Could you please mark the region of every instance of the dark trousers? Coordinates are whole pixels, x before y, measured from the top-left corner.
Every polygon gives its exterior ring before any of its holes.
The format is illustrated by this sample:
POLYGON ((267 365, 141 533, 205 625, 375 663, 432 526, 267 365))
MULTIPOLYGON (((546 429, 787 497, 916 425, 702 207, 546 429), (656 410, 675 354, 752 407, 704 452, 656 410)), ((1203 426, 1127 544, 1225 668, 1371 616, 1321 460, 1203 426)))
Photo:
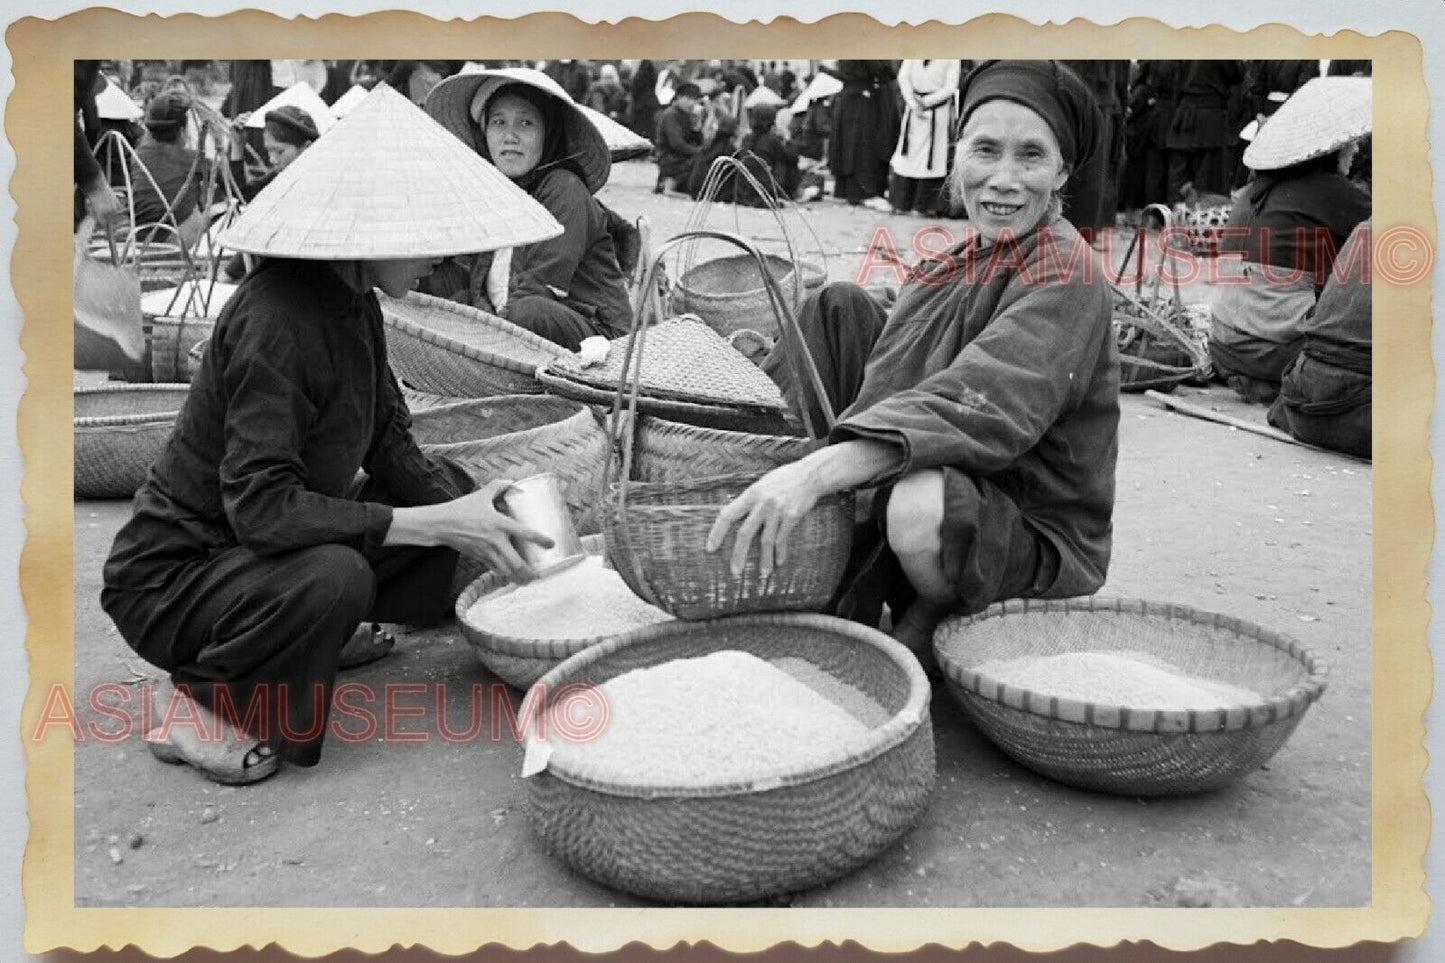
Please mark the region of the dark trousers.
POLYGON ((177 571, 169 583, 152 591, 106 590, 103 604, 124 637, 143 659, 169 672, 173 683, 219 714, 245 722, 252 734, 276 748, 281 758, 307 767, 317 763, 326 731, 340 649, 364 619, 420 625, 437 623, 447 612, 449 582, 458 557, 450 549, 405 547, 381 549, 370 558, 347 546, 323 544, 276 556, 259 556, 243 546, 233 546, 177 571))
POLYGON ((914 211, 925 215, 934 216, 946 214, 943 193, 945 181, 943 177, 922 179, 903 177, 893 173, 889 179, 888 199, 893 208, 898 211, 914 211))
POLYGON ((537 295, 512 298, 505 311, 507 320, 538 335, 573 351, 578 350, 584 338, 605 333, 599 326, 565 304, 537 295))

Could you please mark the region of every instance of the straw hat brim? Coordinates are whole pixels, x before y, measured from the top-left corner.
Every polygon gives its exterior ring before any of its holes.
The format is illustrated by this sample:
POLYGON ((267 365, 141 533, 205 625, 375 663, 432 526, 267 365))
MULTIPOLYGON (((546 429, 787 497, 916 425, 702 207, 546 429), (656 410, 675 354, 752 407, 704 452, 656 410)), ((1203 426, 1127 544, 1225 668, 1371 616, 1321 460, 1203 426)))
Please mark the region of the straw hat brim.
POLYGON ((1261 125, 1243 156, 1244 165, 1255 171, 1279 170, 1325 156, 1371 133, 1371 81, 1367 78, 1341 77, 1313 78, 1297 91, 1261 125))
POLYGON ((553 79, 538 71, 521 68, 500 68, 455 75, 441 82, 430 92, 424 105, 427 113, 469 147, 480 154, 483 149, 480 128, 471 115, 471 105, 481 91, 485 103, 502 86, 513 83, 526 84, 550 96, 561 105, 566 143, 589 191, 594 193, 607 183, 610 173, 612 158, 607 142, 600 131, 553 79))
POLYGON ((529 244, 560 235, 562 227, 546 208, 389 86, 380 83, 355 108, 276 176, 218 239, 223 248, 270 256, 325 260, 370 260, 439 257, 529 244))

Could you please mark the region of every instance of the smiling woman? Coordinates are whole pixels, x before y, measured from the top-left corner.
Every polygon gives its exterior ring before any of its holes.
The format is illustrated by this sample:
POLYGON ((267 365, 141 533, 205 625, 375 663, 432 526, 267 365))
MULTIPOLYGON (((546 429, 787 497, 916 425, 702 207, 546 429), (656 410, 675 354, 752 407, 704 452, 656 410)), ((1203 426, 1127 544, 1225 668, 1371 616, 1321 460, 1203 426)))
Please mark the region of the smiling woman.
MULTIPOLYGON (((1094 253, 1060 213, 1059 193, 1069 174, 1096 150, 1099 112, 1091 93, 1073 73, 1055 61, 987 61, 974 70, 962 87, 963 132, 951 185, 966 206, 971 229, 964 241, 915 270, 889 314, 857 285, 830 284, 805 302, 799 322, 834 406, 844 410, 825 448, 766 475, 720 513, 708 543, 714 549, 733 525, 739 526, 732 565, 739 572, 756 538, 764 572, 786 557, 790 530, 821 498, 836 491, 878 487, 871 514, 854 539, 853 579, 839 598, 836 613, 875 625, 888 604, 896 636, 929 665, 933 629, 949 613, 976 613, 1001 598, 1083 596, 1102 586, 1110 557, 1118 417, 1118 364, 1111 323, 1112 295, 1101 267, 1077 268, 1094 253)), ((791 394, 785 344, 769 356, 764 368, 791 394)))

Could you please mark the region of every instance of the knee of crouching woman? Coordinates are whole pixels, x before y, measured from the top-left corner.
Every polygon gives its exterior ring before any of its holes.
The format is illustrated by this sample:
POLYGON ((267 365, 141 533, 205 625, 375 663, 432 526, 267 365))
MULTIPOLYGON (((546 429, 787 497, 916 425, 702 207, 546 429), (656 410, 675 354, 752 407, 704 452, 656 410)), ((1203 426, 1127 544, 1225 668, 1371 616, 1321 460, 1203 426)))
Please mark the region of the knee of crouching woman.
POLYGON ((944 511, 944 484, 942 470, 928 469, 907 475, 894 485, 887 505, 886 524, 889 547, 900 557, 939 552, 941 548, 940 532, 944 511))

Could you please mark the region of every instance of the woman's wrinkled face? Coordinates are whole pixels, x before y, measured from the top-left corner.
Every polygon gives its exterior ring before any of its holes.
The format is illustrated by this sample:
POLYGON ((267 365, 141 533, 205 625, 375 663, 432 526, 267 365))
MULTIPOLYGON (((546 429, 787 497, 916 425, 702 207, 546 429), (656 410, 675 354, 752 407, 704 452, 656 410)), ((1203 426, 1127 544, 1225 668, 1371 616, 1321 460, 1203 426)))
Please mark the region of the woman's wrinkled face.
POLYGON ((1055 135, 1040 115, 1021 104, 1005 100, 990 100, 974 110, 964 128, 957 151, 956 171, 969 220, 985 240, 993 241, 1006 232, 1017 238, 1030 233, 1044 221, 1055 193, 1061 190, 1069 177, 1055 135))
POLYGON ((289 143, 275 138, 268 129, 263 134, 264 145, 272 171, 278 173, 286 168, 302 151, 304 147, 289 143))
POLYGON ((403 297, 409 291, 423 278, 431 274, 442 259, 438 257, 427 258, 382 260, 369 262, 372 283, 388 295, 397 298, 403 297))
POLYGON ((541 162, 546 132, 544 119, 540 110, 527 100, 514 94, 502 94, 487 106, 485 138, 492 163, 509 178, 516 179, 528 173, 541 162))

